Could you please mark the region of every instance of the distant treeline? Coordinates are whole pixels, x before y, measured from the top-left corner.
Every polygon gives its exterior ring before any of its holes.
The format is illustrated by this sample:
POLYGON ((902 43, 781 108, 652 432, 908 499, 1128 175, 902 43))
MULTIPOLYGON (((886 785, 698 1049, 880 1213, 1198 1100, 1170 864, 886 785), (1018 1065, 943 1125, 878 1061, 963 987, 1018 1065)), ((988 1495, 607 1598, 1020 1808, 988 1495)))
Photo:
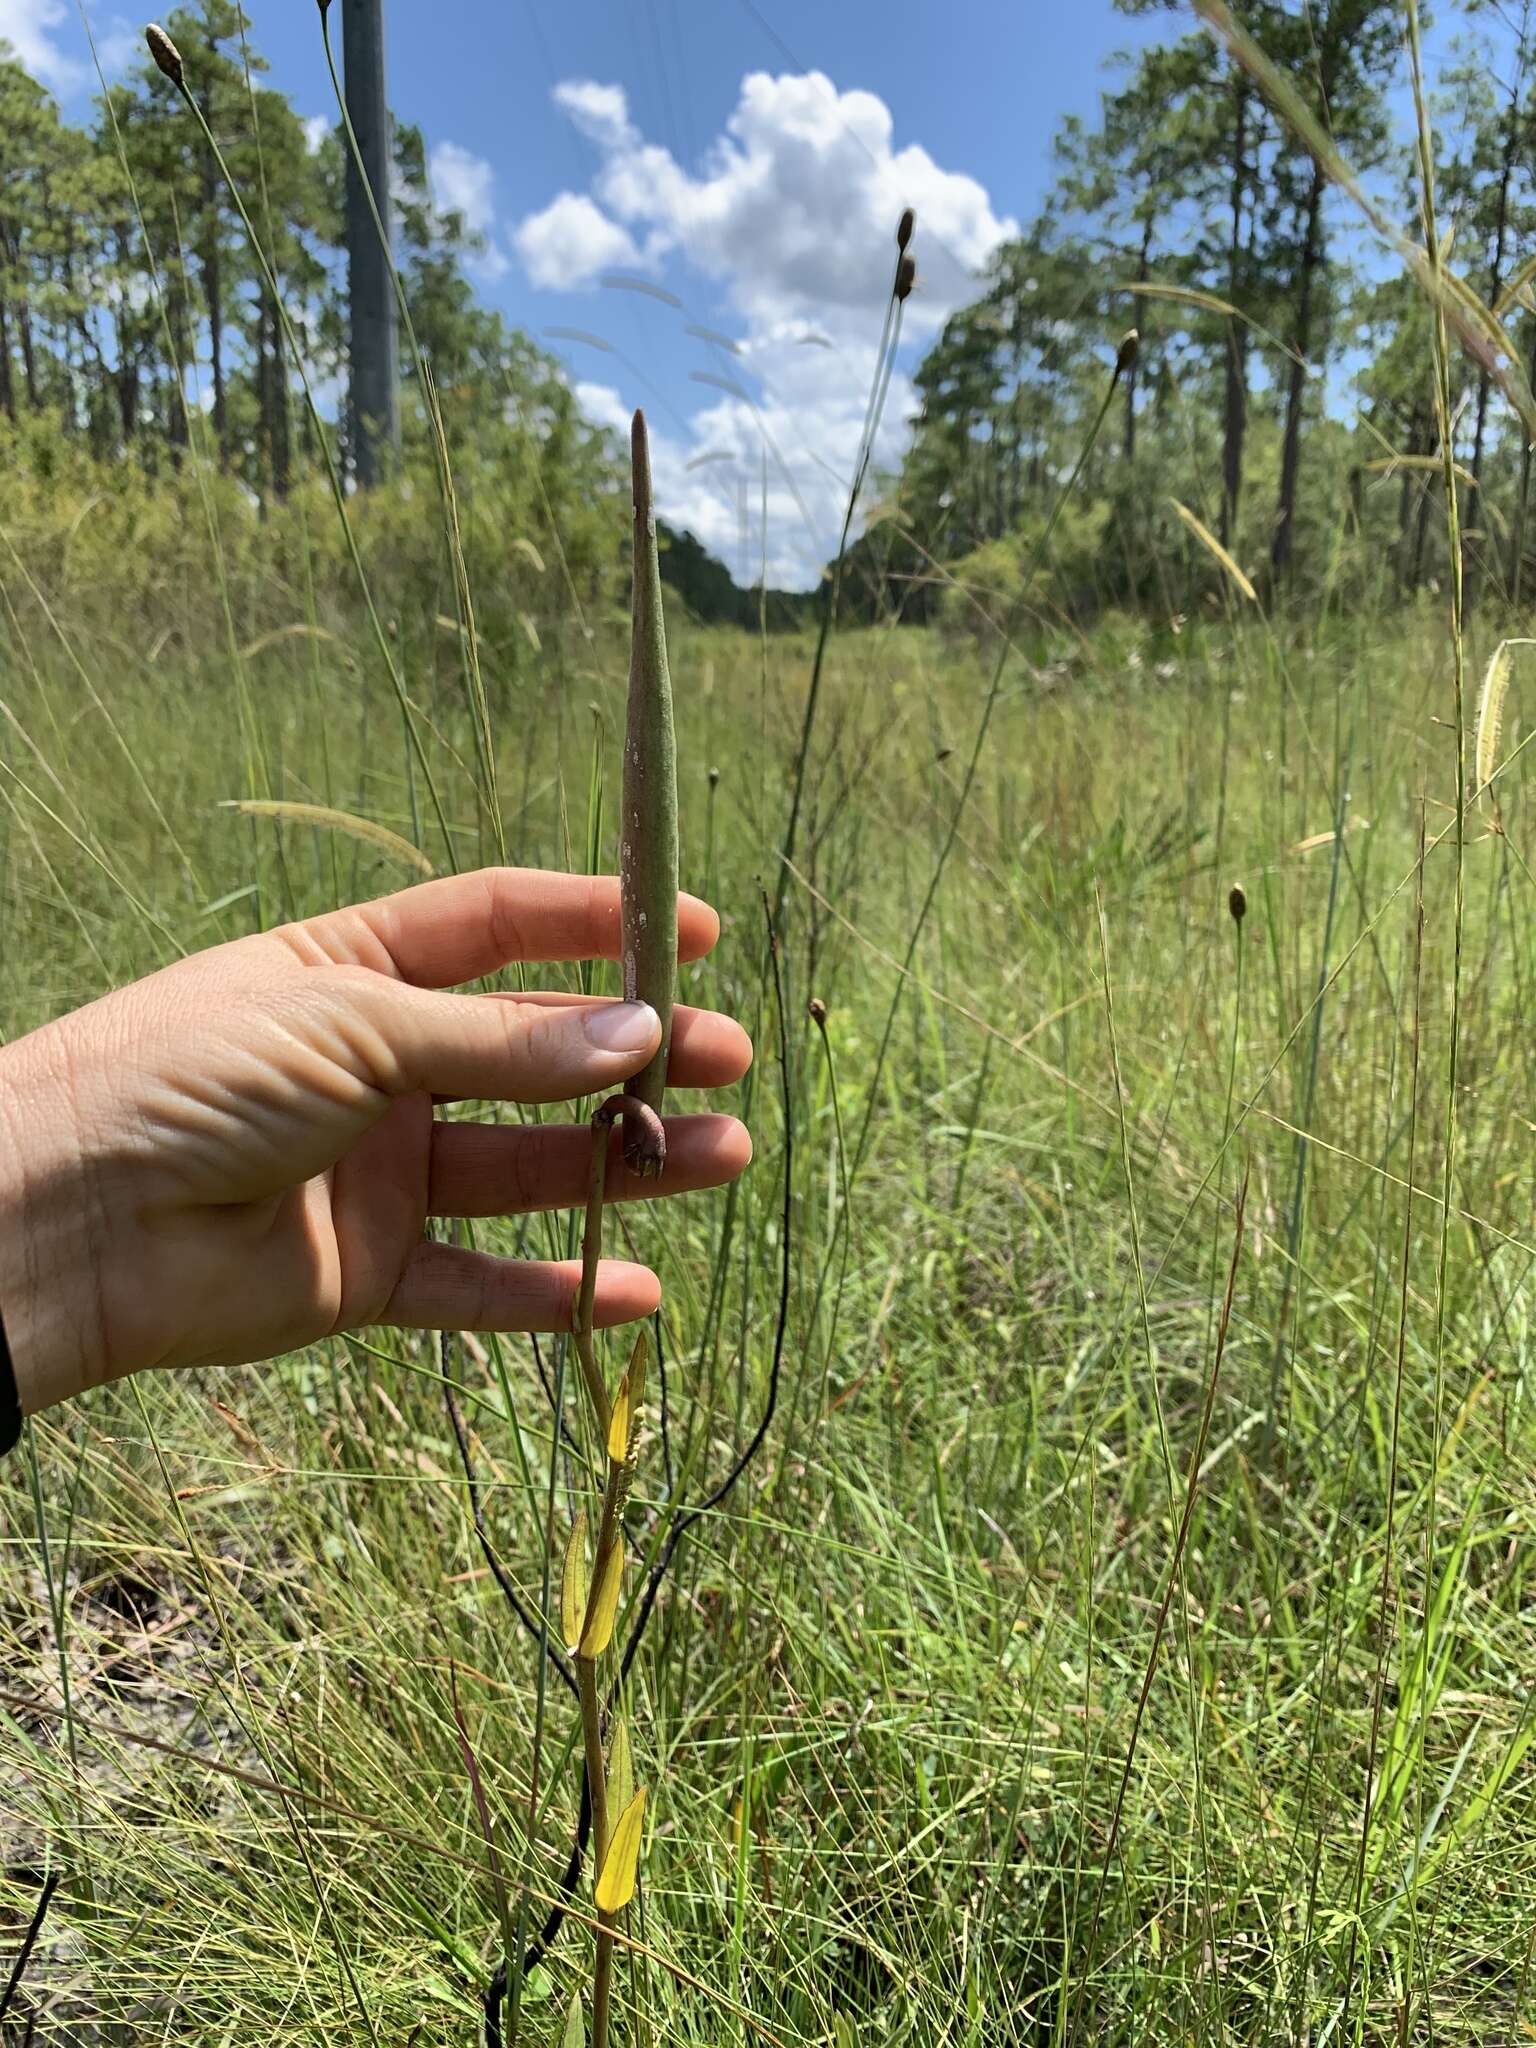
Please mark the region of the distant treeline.
MULTIPOLYGON (((1169 34, 1125 60, 1094 121, 1067 120, 1057 139, 1058 177, 1039 215, 995 254, 973 300, 949 318, 917 369, 909 442, 897 473, 876 480, 837 589, 846 616, 975 624, 1022 606, 1047 623, 1114 606, 1177 612, 1228 593, 1201 526, 1266 594, 1401 598, 1445 575, 1428 306, 1395 257, 1383 255, 1324 166, 1273 112, 1250 70, 1170 0, 1116 0, 1126 14, 1167 17, 1169 34), (1100 406, 1119 335, 1134 324, 1141 346, 1033 583, 1024 580, 1053 502, 1100 406)), ((260 504, 282 499, 317 462, 321 434, 347 465, 343 157, 336 132, 305 123, 265 76, 236 0, 203 0, 167 21, 280 283, 275 296, 198 126, 148 59, 75 127, 19 62, 0 60, 0 431, 14 429, 13 467, 46 470, 63 441, 81 456, 164 470, 195 446, 260 504), (307 406, 281 305, 319 404, 307 406)), ((614 438, 587 422, 557 362, 479 301, 465 269, 478 244, 461 217, 434 206, 420 131, 399 123, 394 140, 398 262, 411 315, 466 482, 497 485, 501 507, 572 602, 618 588, 624 546, 623 471, 614 438)), ((1531 0, 1462 0, 1433 93, 1437 219, 1453 265, 1531 356, 1536 355, 1536 111, 1531 0)), ((1418 164, 1394 122, 1405 61, 1400 0, 1243 0, 1242 22, 1411 237, 1422 237, 1418 164)), ((1531 449, 1486 366, 1458 354, 1452 397, 1470 592, 1516 601, 1532 587, 1531 449)), ((779 630, 804 623, 820 596, 740 589, 691 533, 668 530, 663 574, 699 619, 779 630)), ((427 462, 428 423, 411 350, 401 349, 405 471, 427 462)))
MULTIPOLYGON (((1444 575, 1444 517, 1431 514, 1443 473, 1434 420, 1430 307, 1314 155, 1273 113, 1249 68, 1170 0, 1116 0, 1125 14, 1168 17, 1169 36, 1119 63, 1095 122, 1067 119, 1056 140, 1058 178, 1038 216, 995 254, 976 299, 952 316, 918 368, 911 444, 848 565, 847 602, 885 617, 976 617, 975 598, 1011 607, 1051 503, 1101 404, 1119 335, 1135 326, 1141 347, 1051 548, 1037 608, 1042 618, 1118 604, 1176 610, 1222 582, 1213 557, 1172 503, 1184 505, 1246 570, 1260 593, 1403 596, 1444 575)), ((1498 306, 1527 364, 1536 352, 1536 105, 1531 0, 1464 0, 1435 10, 1444 67, 1431 82, 1437 227, 1455 268, 1486 306, 1498 306)), ((1242 0, 1234 12, 1350 164, 1367 176, 1404 233, 1422 244, 1422 189, 1406 85, 1407 57, 1402 0, 1242 0)), ((1516 599, 1533 588, 1530 446, 1486 367, 1458 352, 1452 398, 1469 590, 1516 599)))
POLYGON ((738 586, 723 563, 709 553, 690 531, 676 529, 658 519, 661 573, 664 583, 676 590, 692 614, 703 623, 732 624, 752 630, 786 631, 795 629, 813 616, 818 601, 815 592, 803 593, 738 586))

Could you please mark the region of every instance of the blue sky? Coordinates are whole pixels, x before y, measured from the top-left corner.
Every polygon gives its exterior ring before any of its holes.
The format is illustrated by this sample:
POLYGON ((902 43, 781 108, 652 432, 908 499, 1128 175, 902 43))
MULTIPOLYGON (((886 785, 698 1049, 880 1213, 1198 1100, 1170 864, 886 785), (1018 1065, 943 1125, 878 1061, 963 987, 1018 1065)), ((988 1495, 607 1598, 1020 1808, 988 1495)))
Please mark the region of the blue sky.
MULTIPOLYGON (((616 423, 638 402, 652 414, 662 512, 693 527, 733 568, 803 585, 813 578, 834 537, 878 337, 900 206, 916 206, 920 289, 908 306, 905 373, 999 239, 1036 207, 1051 178, 1051 140, 1065 112, 1093 113, 1111 52, 1168 31, 1168 19, 1125 20, 1107 0, 954 0, 948 5, 898 0, 511 0, 385 1, 392 104, 425 131, 441 203, 459 205, 488 238, 476 277, 485 296, 558 353, 593 416, 616 423), (617 272, 640 278, 683 301, 681 308, 601 281, 617 272), (767 522, 758 520, 766 467, 767 522)), ((81 116, 93 83, 79 14, 69 0, 0 0, 0 32, 81 116)), ((255 45, 302 114, 324 116, 328 101, 313 0, 248 0, 255 45)), ((137 54, 137 25, 98 0, 93 17, 109 69, 137 54)), ((882 454, 898 448, 908 396, 903 375, 895 384, 882 454)))

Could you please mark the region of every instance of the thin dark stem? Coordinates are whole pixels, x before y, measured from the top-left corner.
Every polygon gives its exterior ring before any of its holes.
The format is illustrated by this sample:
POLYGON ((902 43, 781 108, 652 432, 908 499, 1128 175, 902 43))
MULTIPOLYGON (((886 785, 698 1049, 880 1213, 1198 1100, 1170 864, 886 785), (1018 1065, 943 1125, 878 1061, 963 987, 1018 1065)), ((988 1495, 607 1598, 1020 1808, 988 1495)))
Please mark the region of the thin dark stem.
POLYGON ((4 2020, 10 2008, 28 1965, 53 1896, 61 1880, 59 1872, 49 1872, 44 1882, 38 1903, 18 1953, 4 1992, 0 1997, 0 2021, 4 2020))
POLYGON ((686 1532, 723 1502, 759 1452, 776 1412, 786 1336, 791 1284, 791 1235, 793 1179, 793 1128, 787 1057, 787 1035, 777 933, 765 893, 764 910, 768 926, 768 946, 779 1028, 779 1061, 784 1117, 784 1191, 781 1237, 781 1270, 780 1293, 767 1397, 761 1419, 751 1438, 722 1480, 702 1502, 679 1513, 650 1572, 621 1661, 621 1677, 627 1678, 651 1613, 678 1546, 686 1532))
POLYGON ((781 850, 781 858, 775 888, 772 918, 776 924, 782 917, 789 865, 793 860, 804 793, 806 770, 822 680, 826 650, 836 622, 844 560, 859 496, 866 476, 900 336, 900 305, 894 285, 887 306, 863 427, 834 563, 825 585, 821 615, 794 766, 790 809, 781 850))
POLYGON ((531 1334, 531 1340, 533 1355, 540 1382, 548 1401, 562 1440, 573 1455, 579 1458, 582 1454, 578 1443, 556 1401, 555 1390, 544 1363, 537 1334, 531 1334))
MULTIPOLYGON (((445 1404, 465 1475, 473 1522, 486 1562, 509 1606, 536 1643, 544 1646, 552 1664, 573 1696, 580 1697, 575 1676, 563 1653, 550 1640, 542 1622, 526 1602, 495 1552, 484 1517, 478 1478, 474 1467, 465 1424, 452 1388, 446 1382, 443 1389, 445 1404)), ((444 1333, 444 1349, 450 1339, 450 1333, 444 1333)))

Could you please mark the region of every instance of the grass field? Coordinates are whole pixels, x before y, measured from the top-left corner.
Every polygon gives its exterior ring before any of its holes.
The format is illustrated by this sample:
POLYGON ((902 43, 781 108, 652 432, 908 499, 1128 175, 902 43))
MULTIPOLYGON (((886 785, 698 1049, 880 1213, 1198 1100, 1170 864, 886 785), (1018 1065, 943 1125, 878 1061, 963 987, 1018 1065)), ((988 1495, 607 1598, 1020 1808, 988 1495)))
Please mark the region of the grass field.
MULTIPOLYGON (((1294 629, 1205 608, 1174 628, 1115 619, 1025 646, 1006 671, 972 788, 959 804, 991 666, 921 630, 833 638, 792 868, 779 860, 810 645, 673 627, 686 883, 719 904, 725 937, 685 992, 745 1019, 758 1059, 740 1094, 758 1149, 741 1187, 622 1224, 664 1276, 666 1390, 638 1487, 637 1540, 654 1545, 676 1505, 706 1497, 778 1393, 760 1456, 685 1541, 631 1678, 632 1723, 653 1817, 618 2024, 633 2043, 1516 2042, 1536 2029, 1531 1673, 1535 1422, 1529 1378, 1535 968, 1518 651, 1497 786, 1505 834, 1474 808, 1458 844, 1452 652, 1441 601, 1389 618, 1370 607, 1294 629)), ((51 2042, 469 2043, 509 1920, 554 1898, 575 1820, 571 1718, 483 1564, 440 1382, 459 1382, 494 1550, 534 1605, 547 1600, 573 1472, 545 1388, 576 1413, 563 1344, 434 1344, 386 1332, 261 1367, 117 1387, 39 1421, 0 1488, 0 1925, 23 1926, 45 1869, 61 1874, 14 2038, 51 2042), (494 1819, 493 1873, 467 1755, 494 1819)), ((189 948, 411 879, 403 857, 350 834, 219 809, 231 797, 311 802, 366 818, 460 866, 494 849, 452 632, 374 567, 424 756, 403 746, 401 708, 333 561, 232 512, 138 536, 125 511, 37 516, 0 563, 7 684, 0 721, 0 1025, 8 1035, 189 948)), ((484 654, 508 854, 520 862, 611 868, 624 641, 600 604, 581 630, 489 633, 484 654)), ((571 1925, 521 1993, 523 2039, 554 2041, 590 1948, 571 1925)), ((1497 632, 1477 623, 1466 709, 1497 632)))

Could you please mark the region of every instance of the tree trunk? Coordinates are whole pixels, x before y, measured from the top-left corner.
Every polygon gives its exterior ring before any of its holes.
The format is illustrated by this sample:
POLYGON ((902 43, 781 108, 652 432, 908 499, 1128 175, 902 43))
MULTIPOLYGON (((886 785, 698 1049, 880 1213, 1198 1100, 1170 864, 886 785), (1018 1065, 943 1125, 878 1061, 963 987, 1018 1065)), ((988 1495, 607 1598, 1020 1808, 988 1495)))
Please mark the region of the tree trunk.
MULTIPOLYGON (((1223 486, 1219 536, 1224 547, 1233 545, 1240 502, 1247 407, 1247 329, 1242 321, 1229 315, 1226 332, 1226 356, 1223 419, 1223 486)), ((1228 300, 1238 306, 1242 285, 1242 230, 1247 171, 1245 156, 1249 89, 1241 74, 1237 79, 1230 198, 1231 229, 1229 243, 1228 300)))
POLYGON ((1528 439, 1522 438, 1521 469, 1516 512, 1511 541, 1509 583, 1511 605, 1516 608, 1520 605, 1527 514, 1532 470, 1532 446, 1528 439))
MULTIPOLYGON (((1494 306, 1503 281, 1508 226, 1509 194, 1516 156, 1520 101, 1522 94, 1528 6, 1523 10, 1519 45, 1520 61, 1510 90, 1501 155, 1495 217, 1494 241, 1486 290, 1487 305, 1494 306)), ((1491 390, 1491 378, 1487 367, 1481 367, 1478 376, 1473 445, 1470 467, 1472 481, 1471 520, 1486 535, 1489 529, 1484 518, 1481 491, 1487 414, 1491 390)), ((1463 603, 1468 611, 1475 605, 1477 578, 1463 540, 1463 603)))
MULTIPOLYGON (((84 340, 85 330, 77 299, 74 264, 74 234, 71 219, 66 215, 61 244, 61 270, 64 289, 64 310, 60 318, 58 359, 62 384, 63 414, 66 431, 73 431, 83 423, 76 396, 78 385, 89 385, 85 353, 75 356, 72 345, 75 340, 84 340)), ((54 221, 51 192, 45 183, 45 205, 50 223, 54 221)))
MULTIPOLYGON (((228 469, 230 453, 223 353, 223 305, 218 172, 211 153, 205 147, 202 160, 203 235, 201 253, 202 280, 207 313, 213 394, 212 417, 220 467, 228 469)), ((202 101, 203 118, 212 126, 212 109, 205 94, 202 101)))
MULTIPOLYGON (((1124 388, 1125 418, 1123 444, 1124 463, 1128 471, 1135 465, 1136 414, 1135 405, 1140 355, 1138 350, 1123 380, 1124 388)), ((1150 252, 1153 236, 1153 223, 1150 215, 1144 223, 1138 263, 1137 283, 1145 285, 1148 277, 1150 252)), ((1139 313, 1145 301, 1138 294, 1137 307, 1139 313)))
POLYGON ((1311 341, 1315 281, 1322 259, 1322 207, 1326 177, 1320 167, 1314 167, 1309 189, 1297 283, 1296 315, 1292 333, 1293 359, 1289 366, 1286 412, 1276 524, 1271 549, 1271 564, 1276 582, 1287 579, 1293 564, 1295 515, 1300 464, 1301 436, 1306 393, 1307 359, 1311 341))
MULTIPOLYGON (((1532 472, 1532 447, 1528 436, 1522 432, 1521 439, 1522 453, 1520 479, 1515 517, 1511 536, 1508 581, 1511 605, 1518 607, 1521 594, 1527 516, 1532 472)), ((1526 359, 1528 368, 1536 362, 1536 317, 1526 322, 1526 359)))
POLYGON ((269 484, 273 495, 280 499, 288 494, 290 475, 286 375, 282 349, 282 331, 278 310, 269 287, 263 284, 257 334, 262 440, 266 453, 269 484))
POLYGON ((0 298, 0 410, 14 423, 16 416, 16 408, 8 315, 5 301, 0 298))
POLYGON ((1396 543, 1394 550, 1395 577, 1399 596, 1407 595, 1409 570, 1408 542, 1413 496, 1413 472, 1405 467, 1400 480, 1396 543))
POLYGON ((132 447, 137 432, 139 401, 139 366, 137 361, 123 346, 120 334, 115 384, 125 447, 132 447))
POLYGON ((165 432, 174 462, 179 465, 183 453, 189 445, 190 427, 185 390, 185 366, 188 359, 186 306, 184 282, 178 270, 167 304, 167 322, 170 344, 170 355, 166 367, 166 399, 165 432))
MULTIPOLYGON (((36 353, 30 308, 24 285, 20 285, 13 309, 17 336, 20 347, 27 406, 31 410, 36 411, 40 403, 36 353)), ((11 276, 19 281, 22 277, 22 256, 18 237, 10 220, 0 220, 0 253, 11 276)))

